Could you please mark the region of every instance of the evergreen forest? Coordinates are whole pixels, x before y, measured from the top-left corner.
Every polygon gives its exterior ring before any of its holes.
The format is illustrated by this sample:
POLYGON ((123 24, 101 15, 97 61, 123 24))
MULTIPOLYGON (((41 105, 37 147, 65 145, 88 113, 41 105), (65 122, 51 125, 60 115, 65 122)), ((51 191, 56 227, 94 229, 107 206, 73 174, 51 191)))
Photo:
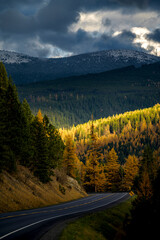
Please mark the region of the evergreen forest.
POLYGON ((160 63, 155 63, 153 64, 147 65, 137 68, 133 66, 96 74, 89 74, 80 76, 76 76, 54 80, 36 83, 21 85, 18 86, 18 90, 21 101, 26 98, 30 106, 33 113, 36 114, 40 107, 43 114, 46 114, 49 118, 52 124, 59 128, 63 127, 67 128, 79 124, 87 122, 91 119, 91 115, 93 114, 95 119, 98 119, 113 115, 144 108, 153 106, 160 101, 160 93, 159 89, 160 83, 160 63))

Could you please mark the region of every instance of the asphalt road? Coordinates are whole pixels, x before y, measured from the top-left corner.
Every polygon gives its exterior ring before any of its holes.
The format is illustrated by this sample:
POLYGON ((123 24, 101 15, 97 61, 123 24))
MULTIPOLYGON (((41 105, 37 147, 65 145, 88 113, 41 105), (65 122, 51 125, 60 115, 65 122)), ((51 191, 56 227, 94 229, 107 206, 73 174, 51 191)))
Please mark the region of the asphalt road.
POLYGON ((101 194, 94 194, 84 198, 77 200, 57 205, 36 209, 20 211, 0 214, 0 239, 4 239, 7 240, 11 239, 18 240, 36 240, 40 239, 42 235, 46 233, 58 221, 63 221, 63 220, 89 212, 92 212, 96 210, 124 200, 128 197, 129 193, 105 193, 101 194))

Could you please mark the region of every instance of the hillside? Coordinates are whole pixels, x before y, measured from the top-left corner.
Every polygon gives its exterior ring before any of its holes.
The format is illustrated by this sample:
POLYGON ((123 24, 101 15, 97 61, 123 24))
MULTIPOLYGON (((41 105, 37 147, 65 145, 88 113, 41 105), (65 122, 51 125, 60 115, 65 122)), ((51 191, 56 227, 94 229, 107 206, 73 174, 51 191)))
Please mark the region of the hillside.
POLYGON ((8 74, 12 76, 15 84, 24 84, 32 82, 51 80, 63 77, 67 77, 71 76, 82 75, 90 73, 98 73, 111 70, 128 66, 132 65, 136 66, 140 66, 144 64, 148 64, 156 62, 160 60, 160 58, 146 53, 130 50, 107 50, 99 52, 89 53, 74 56, 62 58, 36 58, 13 52, 4 51, 0 51, 0 60, 4 63, 7 70, 8 74))
MULTIPOLYGON (((154 107, 128 112, 110 117, 96 120, 93 121, 94 128, 94 132, 97 138, 98 145, 99 150, 102 154, 101 162, 103 163, 107 161, 108 152, 114 148, 117 154, 119 163, 123 165, 126 161, 129 156, 135 156, 141 158, 146 145, 149 145, 153 151, 157 151, 157 159, 160 152, 159 144, 160 138, 160 105, 156 104, 154 107)), ((92 121, 75 126, 69 129, 60 129, 60 133, 64 142, 68 135, 72 136, 76 144, 77 148, 77 154, 80 160, 85 163, 88 156, 87 154, 91 139, 91 129, 92 121)))
POLYGON ((48 115, 52 123, 58 127, 67 127, 86 122, 91 119, 92 112, 95 120, 97 119, 129 111, 152 106, 160 101, 160 63, 153 63, 155 64, 146 65, 136 68, 133 66, 128 67, 105 72, 97 74, 89 74, 81 76, 77 76, 50 81, 36 83, 18 87, 19 94, 21 99, 26 98, 29 103, 34 114, 38 111, 39 107, 42 111, 42 113, 48 115))
POLYGON ((55 175, 50 183, 44 184, 39 181, 28 169, 22 166, 18 166, 17 172, 13 174, 10 174, 4 171, 4 172, 0 174, 0 186, 1 194, 0 203, 0 213, 5 212, 21 210, 41 207, 59 203, 72 200, 83 197, 87 195, 81 188, 78 184, 77 181, 56 170, 55 175))

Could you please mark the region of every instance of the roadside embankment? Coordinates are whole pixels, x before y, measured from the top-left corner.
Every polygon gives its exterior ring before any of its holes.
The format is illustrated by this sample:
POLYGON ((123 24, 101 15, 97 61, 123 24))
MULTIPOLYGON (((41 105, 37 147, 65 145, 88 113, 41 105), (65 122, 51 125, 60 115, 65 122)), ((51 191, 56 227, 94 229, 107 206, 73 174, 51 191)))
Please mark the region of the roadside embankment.
POLYGON ((126 216, 127 214, 129 217, 132 204, 132 198, 130 198, 130 199, 113 207, 106 210, 95 213, 89 214, 73 222, 68 224, 64 229, 59 239, 62 240, 90 240, 88 239, 97 240, 104 240, 108 239, 121 240, 125 235, 125 233, 123 227, 126 216))
POLYGON ((55 176, 52 177, 52 181, 46 184, 41 183, 26 167, 18 166, 16 173, 10 174, 4 171, 0 175, 0 213, 25 209, 29 209, 47 206, 54 204, 57 204, 62 202, 74 200, 88 195, 85 192, 79 185, 76 180, 67 176, 62 172, 57 170, 55 172, 55 176))

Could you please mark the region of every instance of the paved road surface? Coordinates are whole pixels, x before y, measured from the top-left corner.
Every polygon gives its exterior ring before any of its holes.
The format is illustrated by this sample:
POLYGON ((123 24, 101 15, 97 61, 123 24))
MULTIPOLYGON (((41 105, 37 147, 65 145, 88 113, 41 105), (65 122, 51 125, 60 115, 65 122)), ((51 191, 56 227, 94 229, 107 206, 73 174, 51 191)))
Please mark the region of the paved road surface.
POLYGON ((62 221, 66 219, 71 217, 78 216, 84 213, 95 211, 96 209, 108 206, 113 203, 119 202, 120 200, 122 201, 128 197, 128 193, 104 193, 102 194, 94 194, 84 198, 70 202, 37 209, 20 211, 0 214, 0 239, 9 240, 9 239, 20 240, 32 240, 39 239, 46 232, 58 221, 62 221))

